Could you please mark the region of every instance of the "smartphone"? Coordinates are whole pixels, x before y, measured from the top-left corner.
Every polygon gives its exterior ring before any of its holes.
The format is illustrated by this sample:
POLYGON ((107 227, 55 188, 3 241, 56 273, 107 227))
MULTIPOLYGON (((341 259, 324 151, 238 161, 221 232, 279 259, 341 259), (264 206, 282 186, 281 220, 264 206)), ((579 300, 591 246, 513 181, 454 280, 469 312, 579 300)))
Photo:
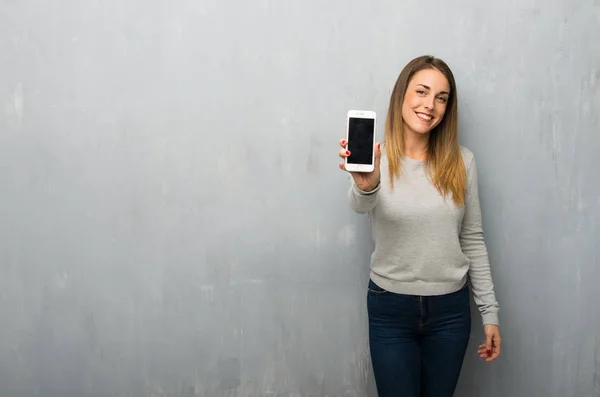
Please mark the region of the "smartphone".
POLYGON ((346 158, 345 167, 347 171, 354 172, 374 172, 374 163, 375 157, 374 148, 376 132, 376 114, 374 111, 354 110, 347 111, 347 132, 346 136, 347 144, 346 150, 350 151, 350 155, 346 158))

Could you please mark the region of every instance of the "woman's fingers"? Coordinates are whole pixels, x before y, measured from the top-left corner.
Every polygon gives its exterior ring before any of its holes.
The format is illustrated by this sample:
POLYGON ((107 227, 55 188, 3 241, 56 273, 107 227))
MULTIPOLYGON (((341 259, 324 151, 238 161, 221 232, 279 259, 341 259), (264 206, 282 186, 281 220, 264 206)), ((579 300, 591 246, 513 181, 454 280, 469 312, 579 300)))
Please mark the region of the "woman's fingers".
POLYGON ((482 358, 487 358, 488 356, 488 354, 485 343, 483 343, 478 346, 477 354, 482 358))
POLYGON ((346 149, 347 142, 346 139, 341 138, 343 139, 340 139, 339 143, 342 148, 339 152, 338 154, 340 158, 342 158, 343 162, 342 160, 338 165, 338 166, 341 170, 346 171, 345 164, 345 159, 349 156, 350 152, 346 149))
POLYGON ((500 354, 500 345, 498 344, 493 346, 491 350, 487 349, 487 347, 485 343, 483 343, 478 346, 477 354, 481 357, 480 358, 484 359, 488 362, 495 360, 500 354))

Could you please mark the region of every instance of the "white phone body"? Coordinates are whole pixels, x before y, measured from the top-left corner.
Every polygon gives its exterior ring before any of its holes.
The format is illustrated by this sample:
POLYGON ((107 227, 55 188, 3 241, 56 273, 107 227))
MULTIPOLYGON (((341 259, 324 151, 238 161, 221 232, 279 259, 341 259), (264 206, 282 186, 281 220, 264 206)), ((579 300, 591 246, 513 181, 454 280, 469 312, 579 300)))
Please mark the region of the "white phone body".
POLYGON ((345 167, 348 172, 363 172, 368 173, 374 171, 375 152, 374 148, 376 136, 376 112, 364 110, 349 110, 347 113, 347 124, 346 139, 347 143, 346 150, 350 151, 350 156, 346 157, 345 162, 345 167))

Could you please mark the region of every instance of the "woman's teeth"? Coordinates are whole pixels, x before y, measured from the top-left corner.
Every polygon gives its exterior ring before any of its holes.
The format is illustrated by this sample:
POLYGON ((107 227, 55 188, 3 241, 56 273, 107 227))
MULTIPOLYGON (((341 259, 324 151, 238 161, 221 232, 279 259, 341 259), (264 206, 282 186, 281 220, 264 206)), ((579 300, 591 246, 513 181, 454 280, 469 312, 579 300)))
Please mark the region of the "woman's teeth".
POLYGON ((418 118, 424 121, 430 121, 432 118, 432 116, 417 112, 416 115, 417 113, 418 118))

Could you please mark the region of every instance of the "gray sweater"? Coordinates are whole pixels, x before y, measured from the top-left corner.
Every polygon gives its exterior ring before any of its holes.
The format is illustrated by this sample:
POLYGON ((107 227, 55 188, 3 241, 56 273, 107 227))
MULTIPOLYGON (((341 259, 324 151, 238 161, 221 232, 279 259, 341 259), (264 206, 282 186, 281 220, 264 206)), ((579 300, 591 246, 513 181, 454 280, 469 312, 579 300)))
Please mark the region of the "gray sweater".
POLYGON ((482 229, 482 219, 478 194, 477 170, 473 153, 465 147, 460 147, 467 172, 467 189, 464 207, 457 207, 450 198, 443 198, 431 183, 425 172, 425 162, 408 158, 403 159, 401 177, 395 180, 393 192, 389 184, 388 164, 383 150, 381 161, 381 181, 377 188, 371 192, 362 191, 352 182, 348 195, 351 208, 358 213, 369 213, 375 247, 371 257, 371 279, 382 288, 395 293, 427 296, 451 293, 460 289, 469 281, 484 324, 499 324, 498 314, 499 306, 496 301, 487 250, 482 229))

